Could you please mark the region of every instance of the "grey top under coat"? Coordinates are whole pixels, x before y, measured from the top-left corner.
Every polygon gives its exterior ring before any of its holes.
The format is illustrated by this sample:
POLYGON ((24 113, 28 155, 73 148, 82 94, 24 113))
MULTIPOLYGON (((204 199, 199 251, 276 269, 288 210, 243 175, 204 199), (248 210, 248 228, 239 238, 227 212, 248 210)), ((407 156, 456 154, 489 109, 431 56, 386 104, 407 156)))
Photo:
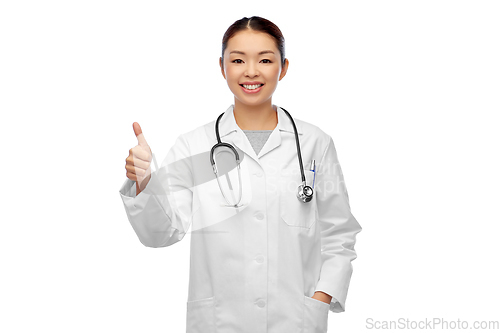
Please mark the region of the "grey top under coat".
POLYGON ((248 139, 252 146, 256 154, 258 155, 260 151, 269 137, 272 131, 273 130, 243 130, 243 132, 247 135, 248 139))

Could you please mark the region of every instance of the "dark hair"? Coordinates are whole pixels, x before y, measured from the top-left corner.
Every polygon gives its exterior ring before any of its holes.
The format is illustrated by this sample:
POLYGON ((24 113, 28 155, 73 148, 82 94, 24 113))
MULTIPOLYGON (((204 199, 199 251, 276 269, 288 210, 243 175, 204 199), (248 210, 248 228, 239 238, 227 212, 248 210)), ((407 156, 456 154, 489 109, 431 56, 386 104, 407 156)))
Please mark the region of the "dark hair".
POLYGON ((223 37, 222 42, 222 65, 224 61, 224 53, 227 46, 228 40, 232 37, 238 32, 246 30, 251 30, 266 33, 273 37, 275 41, 281 56, 281 63, 283 67, 285 64, 285 40, 279 28, 275 24, 268 20, 264 18, 257 16, 253 16, 249 18, 245 17, 236 21, 228 28, 223 37))

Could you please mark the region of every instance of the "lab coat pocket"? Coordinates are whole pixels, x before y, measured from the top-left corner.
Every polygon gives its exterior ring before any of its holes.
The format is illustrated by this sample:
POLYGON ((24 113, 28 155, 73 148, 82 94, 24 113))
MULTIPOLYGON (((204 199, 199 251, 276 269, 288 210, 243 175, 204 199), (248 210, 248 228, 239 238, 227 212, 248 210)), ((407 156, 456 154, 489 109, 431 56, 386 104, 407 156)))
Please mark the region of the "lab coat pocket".
MULTIPOLYGON (((284 177, 282 181, 279 200, 280 202, 280 215, 284 222, 289 226, 296 227, 300 227, 308 229, 315 223, 317 219, 316 195, 314 192, 312 200, 304 203, 297 198, 298 186, 301 184, 300 177, 296 180, 297 177, 284 177)), ((312 187, 314 172, 305 169, 306 184, 312 187)))
POLYGON ((214 297, 210 297, 202 299, 190 301, 187 302, 187 319, 186 326, 187 328, 186 333, 215 333, 215 312, 214 297))
POLYGON ((328 313, 330 305, 326 303, 304 295, 304 308, 303 333, 326 333, 328 326, 328 313))

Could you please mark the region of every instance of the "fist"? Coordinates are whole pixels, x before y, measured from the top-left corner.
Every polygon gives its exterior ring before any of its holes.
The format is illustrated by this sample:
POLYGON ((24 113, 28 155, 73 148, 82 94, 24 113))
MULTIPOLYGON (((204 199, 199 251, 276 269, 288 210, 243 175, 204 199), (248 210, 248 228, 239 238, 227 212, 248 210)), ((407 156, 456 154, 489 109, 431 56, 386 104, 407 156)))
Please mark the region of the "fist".
POLYGON ((126 177, 136 182, 136 195, 140 193, 147 185, 151 177, 151 168, 152 152, 143 135, 140 125, 134 121, 133 126, 134 132, 138 141, 138 145, 130 149, 128 157, 126 159, 126 177))

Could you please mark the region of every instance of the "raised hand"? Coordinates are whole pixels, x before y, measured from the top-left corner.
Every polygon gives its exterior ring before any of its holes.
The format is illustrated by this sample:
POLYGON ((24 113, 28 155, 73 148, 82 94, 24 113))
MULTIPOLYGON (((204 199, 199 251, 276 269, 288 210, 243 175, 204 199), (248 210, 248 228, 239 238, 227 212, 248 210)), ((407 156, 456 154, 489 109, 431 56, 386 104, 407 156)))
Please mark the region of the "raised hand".
POLYGON ((136 121, 132 125, 139 144, 129 150, 129 155, 126 159, 126 177, 136 182, 136 195, 138 195, 147 185, 151 177, 151 168, 152 152, 142 132, 140 125, 136 121))

